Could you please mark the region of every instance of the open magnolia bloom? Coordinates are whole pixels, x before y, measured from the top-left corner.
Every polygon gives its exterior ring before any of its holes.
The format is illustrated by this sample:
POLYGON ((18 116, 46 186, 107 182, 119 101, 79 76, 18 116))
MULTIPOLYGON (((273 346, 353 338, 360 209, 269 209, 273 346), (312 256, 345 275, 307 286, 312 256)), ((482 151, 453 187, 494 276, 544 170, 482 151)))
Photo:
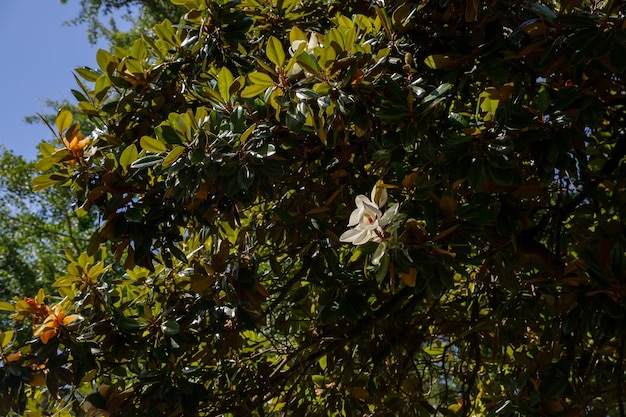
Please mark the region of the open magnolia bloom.
POLYGON ((385 238, 385 230, 399 211, 399 204, 395 204, 391 207, 383 214, 381 208, 386 204, 388 196, 386 189, 376 184, 372 190, 370 199, 363 195, 359 195, 355 198, 356 208, 350 215, 348 226, 352 228, 344 232, 340 237, 340 241, 360 245, 371 241, 376 242, 382 242, 385 238))

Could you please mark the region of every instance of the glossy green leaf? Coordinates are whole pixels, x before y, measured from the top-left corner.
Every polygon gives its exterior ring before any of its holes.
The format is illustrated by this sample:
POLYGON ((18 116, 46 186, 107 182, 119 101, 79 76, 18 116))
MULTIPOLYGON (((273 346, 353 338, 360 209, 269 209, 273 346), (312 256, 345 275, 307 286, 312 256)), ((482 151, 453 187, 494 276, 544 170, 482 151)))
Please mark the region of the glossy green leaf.
POLYGON ((75 73, 79 76, 86 81, 91 82, 95 82, 101 75, 102 74, 88 67, 79 67, 74 69, 75 73))
POLYGON ((58 134, 60 135, 71 126, 73 119, 72 113, 68 110, 63 109, 59 113, 57 117, 55 122, 58 134))
POLYGON ((242 98, 252 98, 258 96, 258 95, 266 92, 269 88, 273 88, 273 87, 265 85, 253 84, 245 87, 242 92, 241 95, 242 98))
POLYGON ((300 132, 303 127, 305 123, 308 112, 308 108, 304 102, 299 102, 296 104, 292 104, 287 112, 286 117, 286 122, 287 128, 296 133, 300 132))
POLYGON ((186 148, 187 147, 183 146, 178 145, 173 148, 163 160, 162 164, 165 168, 171 165, 185 152, 186 148))
POLYGON ((151 167, 156 165, 162 162, 164 158, 162 155, 156 155, 148 155, 140 158, 131 163, 130 167, 135 169, 139 169, 151 167))
POLYGON ((267 87, 271 86, 275 84, 275 81, 268 75, 264 73, 260 72, 253 72, 247 75, 251 83, 254 85, 262 86, 267 87))
POLYGON ((317 58, 305 52, 298 55, 297 58, 297 62, 306 70, 310 72, 315 74, 321 72, 322 70, 317 60, 317 58))
POLYGON ((11 303, 3 301, 0 301, 0 311, 9 311, 11 312, 15 311, 15 306, 11 303))
POLYGON ((32 187, 33 191, 40 191, 45 189, 59 182, 60 179, 58 179, 52 174, 48 174, 44 175, 41 175, 34 178, 31 182, 32 187))
POLYGON ((147 324, 143 322, 136 318, 128 317, 120 317, 116 322, 121 331, 127 332, 131 332, 130 333, 139 331, 147 327, 147 324))
POLYGON ((175 319, 168 319, 168 320, 164 322, 161 326, 161 330, 165 335, 169 336, 173 336, 179 333, 180 331, 180 326, 176 321, 175 319))
POLYGON ((159 153, 168 151, 165 144, 159 140, 148 136, 143 136, 140 140, 140 145, 142 149, 148 152, 159 153))
POLYGON ((96 60, 100 68, 104 73, 108 73, 108 68, 112 58, 111 54, 107 51, 103 49, 99 49, 96 54, 96 60))
POLYGON ((281 43, 276 37, 272 36, 267 40, 266 50, 266 54, 269 60, 277 66, 275 67, 282 67, 283 63, 285 59, 285 53, 281 43))
POLYGON ((173 4, 180 5, 182 5, 190 9, 193 9, 198 8, 199 2, 198 0, 170 0, 173 4))
POLYGON ((127 171, 130 165, 137 159, 138 155, 137 149, 135 145, 131 145, 126 147, 120 156, 119 162, 122 168, 127 171))
POLYGON ((231 95, 230 88, 233 83, 234 79, 232 74, 228 68, 222 67, 218 74, 218 89, 221 97, 225 102, 229 101, 231 95))
POLYGON ((39 150, 43 158, 47 158, 51 156, 55 152, 56 148, 52 144, 45 142, 41 142, 38 147, 39 150))

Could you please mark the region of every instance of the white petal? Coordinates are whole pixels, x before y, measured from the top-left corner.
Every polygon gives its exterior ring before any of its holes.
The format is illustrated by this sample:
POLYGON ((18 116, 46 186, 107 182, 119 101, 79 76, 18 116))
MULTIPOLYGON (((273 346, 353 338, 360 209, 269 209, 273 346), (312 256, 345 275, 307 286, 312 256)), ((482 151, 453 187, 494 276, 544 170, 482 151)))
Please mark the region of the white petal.
POLYGON ((375 235, 373 232, 365 230, 361 230, 361 234, 357 237, 356 236, 352 243, 355 245, 360 245, 368 242, 372 240, 375 235))
POLYGON ((380 218, 380 222, 379 222, 381 226, 385 226, 389 224, 396 215, 399 209, 399 205, 400 204, 396 203, 386 211, 382 217, 380 218))
POLYGON ((310 54, 311 53, 315 50, 313 49, 319 45, 317 38, 317 34, 316 33, 312 33, 309 39, 307 46, 307 50, 310 54))
POLYGON ((379 208, 384 206, 388 199, 388 193, 385 187, 381 183, 380 186, 377 182, 374 186, 371 192, 371 199, 379 208))
POLYGON ((363 234, 367 234, 367 231, 355 228, 351 228, 353 229, 349 229, 343 233, 342 234, 339 238, 341 242, 354 243, 355 245, 358 244, 353 242, 357 240, 362 237, 363 234))
POLYGON ((382 216, 382 213, 380 209, 375 204, 368 200, 363 202, 363 206, 365 210, 364 213, 371 216, 371 217, 378 218, 382 216))
POLYGON ((354 210, 352 212, 349 219, 348 227, 351 227, 356 225, 360 222, 363 217, 365 212, 365 209, 362 205, 361 207, 354 210))
POLYGON ((367 202, 368 204, 372 204, 369 198, 364 195, 357 195, 355 198, 355 203, 357 207, 357 208, 361 207, 367 202))

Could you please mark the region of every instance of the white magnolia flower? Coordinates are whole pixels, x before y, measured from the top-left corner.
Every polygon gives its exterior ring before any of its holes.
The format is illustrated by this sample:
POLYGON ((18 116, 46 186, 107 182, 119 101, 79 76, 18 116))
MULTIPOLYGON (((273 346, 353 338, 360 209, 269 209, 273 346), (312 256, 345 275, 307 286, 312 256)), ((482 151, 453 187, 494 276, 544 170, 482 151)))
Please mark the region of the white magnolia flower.
MULTIPOLYGON (((293 56, 297 53, 302 44, 307 44, 302 51, 308 53, 313 53, 315 48, 319 46, 317 35, 314 31, 310 36, 308 41, 299 39, 293 41, 289 49, 290 54, 293 56)), ((296 75, 303 71, 298 63, 294 63, 291 69, 288 71, 287 76, 296 75)))
POLYGON ((371 199, 363 195, 359 195, 355 198, 356 208, 350 215, 348 226, 352 228, 344 232, 340 237, 340 241, 360 245, 370 241, 377 242, 382 242, 385 237, 385 229, 396 215, 399 208, 399 204, 395 204, 391 207, 383 214, 381 208, 386 204, 388 196, 386 189, 376 184, 371 193, 371 199))

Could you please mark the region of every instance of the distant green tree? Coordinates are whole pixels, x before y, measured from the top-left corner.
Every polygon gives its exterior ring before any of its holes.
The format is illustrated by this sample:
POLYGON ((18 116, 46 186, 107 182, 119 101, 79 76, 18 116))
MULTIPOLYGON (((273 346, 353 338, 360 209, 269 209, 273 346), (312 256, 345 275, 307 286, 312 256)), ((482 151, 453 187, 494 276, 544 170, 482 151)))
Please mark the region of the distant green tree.
MULTIPOLYGON (((85 24, 87 28, 87 35, 90 42, 95 43, 102 38, 106 40, 113 46, 120 46, 129 44, 131 40, 135 39, 151 29, 153 25, 165 19, 176 20, 186 9, 168 1, 158 0, 80 0, 81 8, 80 14, 68 22, 75 24, 85 24), (120 31, 120 18, 130 24, 130 29, 126 31, 120 31)), ((59 0, 64 4, 69 0, 59 0)))
POLYGON ((40 193, 33 193, 30 182, 37 172, 34 162, 29 162, 2 147, 0 151, 0 296, 7 300, 19 295, 36 293, 39 288, 50 289, 56 275, 65 269, 67 264, 65 249, 75 254, 85 250, 88 237, 87 232, 94 227, 94 216, 86 216, 80 219, 76 215, 71 194, 62 188, 48 189, 40 193))

